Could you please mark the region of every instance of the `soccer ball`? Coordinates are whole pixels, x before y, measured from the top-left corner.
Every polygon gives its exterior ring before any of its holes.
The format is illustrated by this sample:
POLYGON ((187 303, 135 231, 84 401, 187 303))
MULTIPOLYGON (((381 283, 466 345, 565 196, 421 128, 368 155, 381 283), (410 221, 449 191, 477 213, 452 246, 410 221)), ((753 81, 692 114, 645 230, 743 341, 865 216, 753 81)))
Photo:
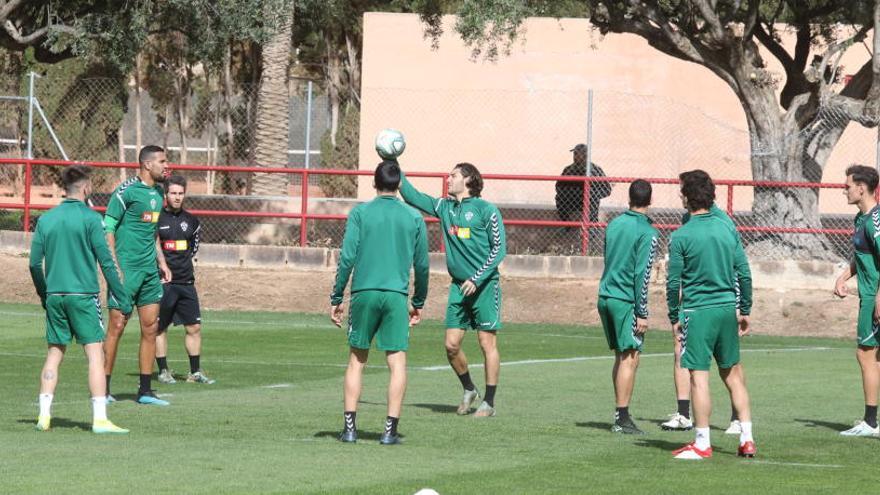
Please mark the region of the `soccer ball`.
POLYGON ((376 138, 375 144, 375 148, 379 156, 384 159, 396 159, 404 152, 406 144, 403 134, 399 131, 390 128, 380 131, 376 138))

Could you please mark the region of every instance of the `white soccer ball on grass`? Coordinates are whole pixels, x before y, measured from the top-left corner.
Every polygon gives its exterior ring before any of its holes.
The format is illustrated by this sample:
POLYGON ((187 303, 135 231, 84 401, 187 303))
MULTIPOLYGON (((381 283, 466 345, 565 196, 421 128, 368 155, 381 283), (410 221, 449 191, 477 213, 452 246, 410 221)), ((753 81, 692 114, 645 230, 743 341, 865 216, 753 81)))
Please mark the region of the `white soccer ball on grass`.
POLYGON ((375 148, 380 157, 384 159, 395 159, 401 155, 405 150, 406 144, 404 136, 400 131, 388 128, 379 132, 376 138, 375 144, 375 148))

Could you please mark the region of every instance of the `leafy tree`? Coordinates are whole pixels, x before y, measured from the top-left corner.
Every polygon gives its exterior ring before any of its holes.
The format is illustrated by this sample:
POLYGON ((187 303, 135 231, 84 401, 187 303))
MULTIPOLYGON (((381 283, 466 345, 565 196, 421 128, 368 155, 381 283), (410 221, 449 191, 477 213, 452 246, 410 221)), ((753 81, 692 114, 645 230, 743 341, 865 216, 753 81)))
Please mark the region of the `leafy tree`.
MULTIPOLYGON (((558 15, 558 6, 588 10, 591 22, 603 33, 630 33, 643 37, 651 47, 671 56, 706 67, 730 87, 742 105, 750 133, 752 154, 751 167, 754 180, 818 182, 835 144, 851 121, 870 128, 878 125, 880 109, 880 47, 875 33, 873 54, 845 87, 836 90, 838 56, 847 48, 865 39, 869 31, 880 25, 880 3, 863 0, 779 0, 768 2, 756 0, 688 0, 677 2, 650 0, 588 0, 584 3, 519 0, 466 0, 459 6, 456 31, 479 54, 490 57, 497 56, 499 46, 508 48, 521 32, 522 22, 530 15, 558 15), (794 32, 796 43, 792 50, 782 46, 777 25, 783 22, 794 32), (780 80, 768 70, 762 48, 783 66, 785 73, 780 80)), ((789 227, 822 228, 818 208, 818 189, 756 188, 753 213, 773 225, 789 227)), ((768 235, 765 241, 787 249, 791 257, 831 256, 831 246, 821 237, 792 234, 768 235)), ((440 26, 438 17, 425 15, 426 31, 436 36, 440 26)))

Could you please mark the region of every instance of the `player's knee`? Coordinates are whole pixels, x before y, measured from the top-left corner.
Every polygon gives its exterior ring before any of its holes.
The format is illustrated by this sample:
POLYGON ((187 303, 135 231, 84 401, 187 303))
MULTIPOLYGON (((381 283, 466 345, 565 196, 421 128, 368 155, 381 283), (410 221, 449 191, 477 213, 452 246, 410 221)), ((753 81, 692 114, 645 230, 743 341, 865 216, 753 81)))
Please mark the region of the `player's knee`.
POLYGON ((196 324, 192 325, 188 325, 186 327, 185 326, 187 334, 194 336, 200 334, 201 327, 200 324, 196 324))
POLYGON ((454 342, 447 340, 445 344, 446 350, 447 355, 451 357, 457 356, 461 349, 460 342, 454 342))

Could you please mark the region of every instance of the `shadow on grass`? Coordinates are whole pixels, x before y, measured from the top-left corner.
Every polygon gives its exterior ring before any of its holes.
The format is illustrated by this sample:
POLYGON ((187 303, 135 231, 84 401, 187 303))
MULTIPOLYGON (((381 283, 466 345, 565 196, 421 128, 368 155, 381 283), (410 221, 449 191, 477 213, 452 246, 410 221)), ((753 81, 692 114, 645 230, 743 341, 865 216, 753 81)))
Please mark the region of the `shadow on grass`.
MULTIPOLYGON (((657 439, 641 438, 634 438, 634 445, 642 447, 654 448, 669 452, 671 456, 671 452, 684 446, 684 443, 657 439)), ((713 453, 721 454, 732 453, 732 452, 714 445, 712 447, 713 453)))
POLYGON ((599 430, 610 431, 613 424, 608 422, 578 422, 574 424, 579 427, 599 429, 599 430))
MULTIPOLYGON (((92 424, 81 422, 58 417, 52 417, 51 424, 51 429, 62 428, 78 429, 86 431, 91 431, 92 424)), ((21 424, 26 424, 32 426, 36 426, 36 421, 32 419, 19 419, 17 422, 21 424)))
POLYGON ((843 431, 851 428, 853 426, 850 424, 839 423, 833 422, 828 422, 819 420, 807 419, 797 419, 796 417, 795 421, 803 424, 803 426, 810 428, 824 428, 836 431, 843 431))
MULTIPOLYGON (((381 436, 381 432, 375 432, 360 430, 358 430, 358 441, 378 441, 381 436)), ((314 434, 315 438, 328 438, 338 439, 342 430, 337 430, 335 431, 321 431, 314 434)), ((406 438, 406 435, 399 433, 399 437, 402 439, 406 438)))
POLYGON ((434 404, 420 403, 418 404, 412 404, 413 407, 428 409, 433 412, 440 413, 457 413, 457 406, 446 404, 434 404))

